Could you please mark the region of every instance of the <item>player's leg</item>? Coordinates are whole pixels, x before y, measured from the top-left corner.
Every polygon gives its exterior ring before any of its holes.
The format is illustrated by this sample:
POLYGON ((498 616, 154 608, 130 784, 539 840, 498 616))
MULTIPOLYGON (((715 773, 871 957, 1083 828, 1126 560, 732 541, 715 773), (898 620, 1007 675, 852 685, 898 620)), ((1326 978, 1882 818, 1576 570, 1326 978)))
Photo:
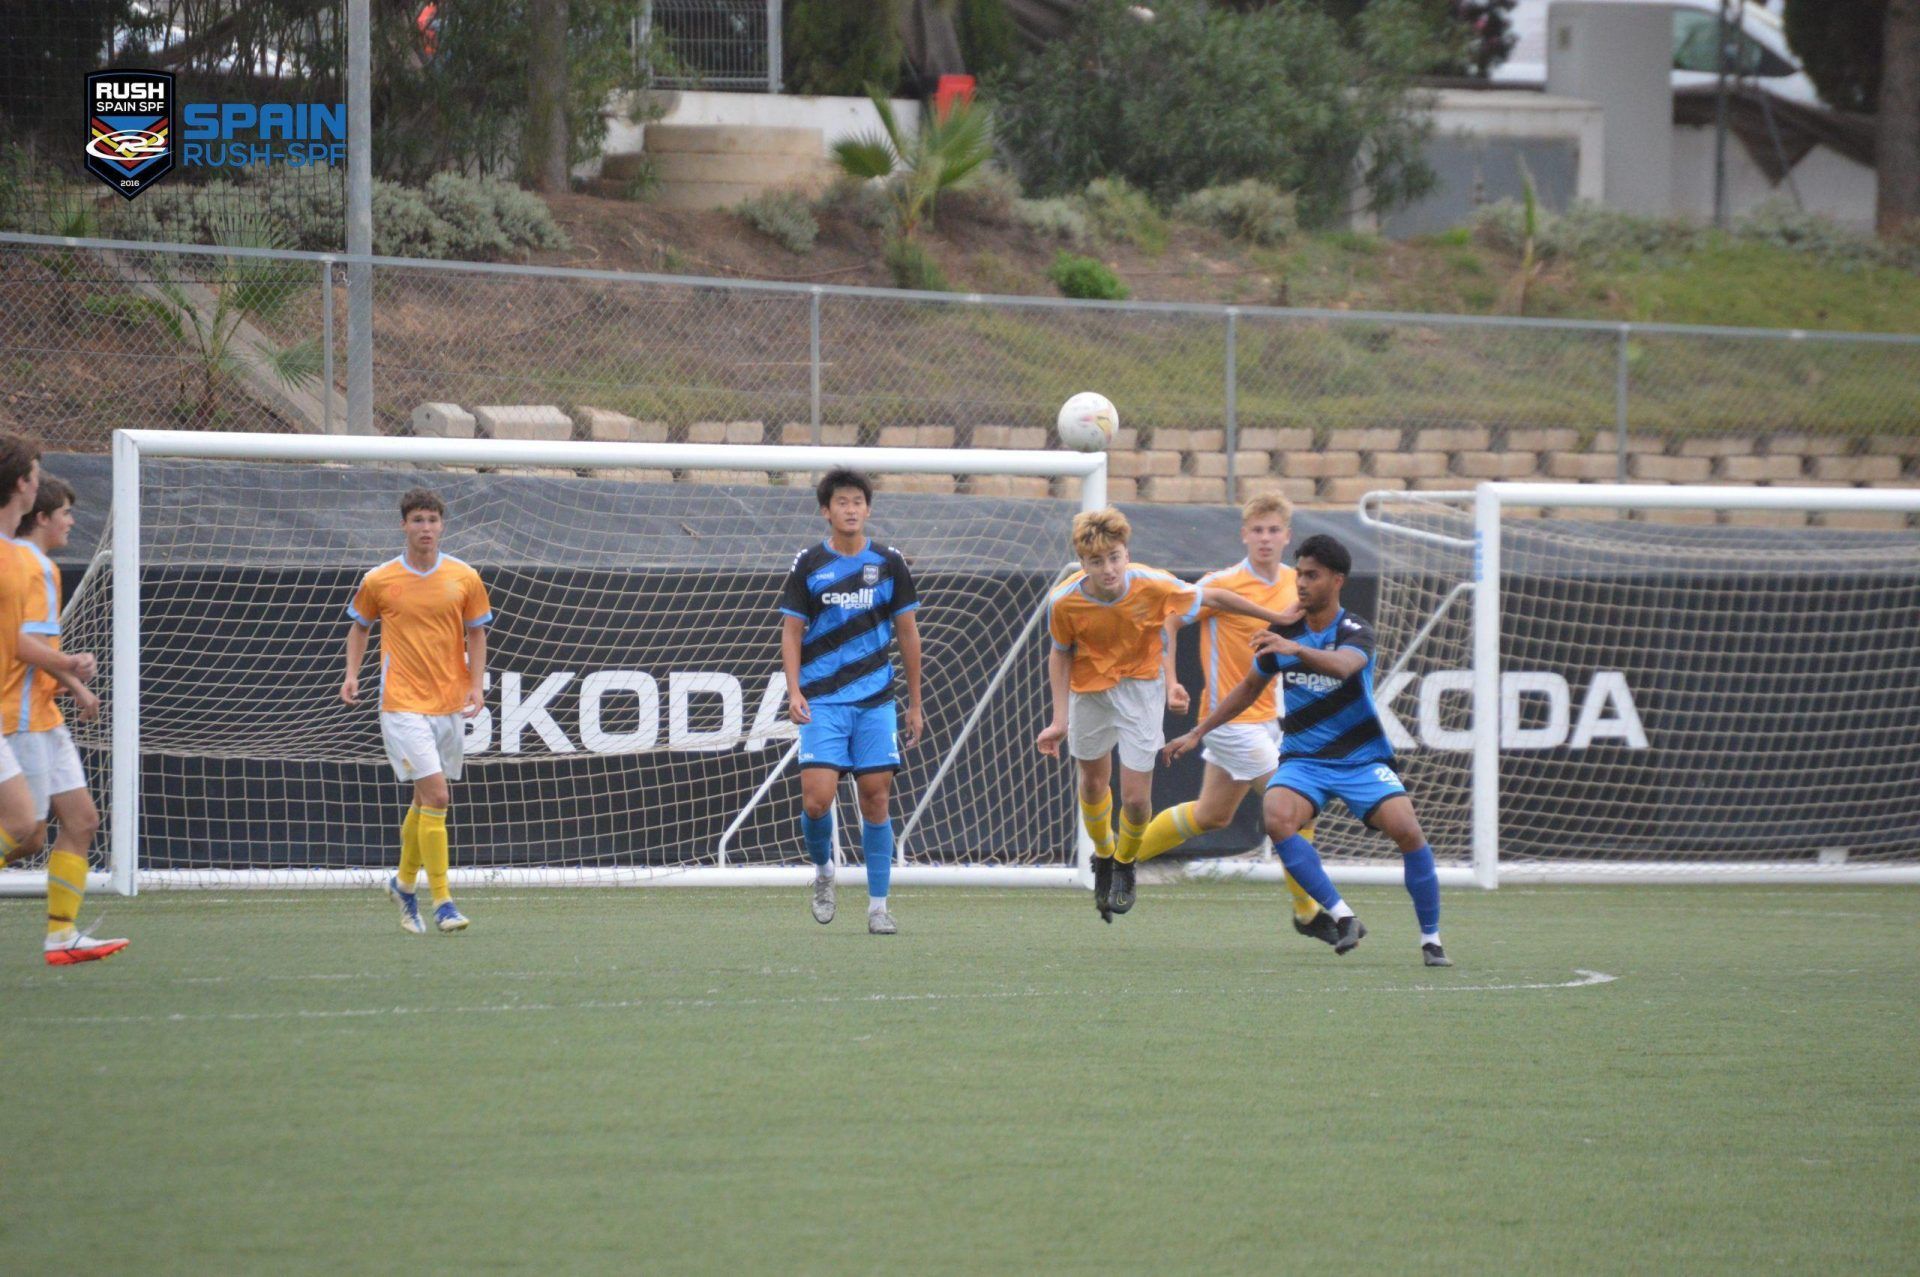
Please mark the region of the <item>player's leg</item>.
POLYGON ((44 813, 39 810, 22 765, 15 752, 14 744, 23 740, 24 734, 0 738, 0 860, 7 864, 26 860, 37 854, 44 844, 44 813))
POLYGON ((1301 759, 1282 763, 1265 792, 1264 811, 1267 830, 1288 877, 1306 891, 1334 920, 1334 951, 1342 955, 1351 951, 1365 934, 1365 928, 1336 890, 1312 844, 1299 833, 1314 821, 1326 796, 1325 779, 1318 765, 1301 759))
MULTIPOLYGON (((35 792, 36 810, 44 815, 49 810, 60 829, 48 856, 49 904, 56 879, 75 893, 70 905, 76 919, 87 881, 88 853, 102 821, 88 789, 80 759, 64 726, 40 734, 44 739, 44 791, 35 792)), ((127 939, 88 936, 73 922, 63 934, 54 932, 50 917, 45 960, 55 966, 103 959, 127 947, 127 939)))
POLYGON ((856 717, 850 746, 862 823, 862 852, 867 876, 869 901, 868 920, 870 934, 892 935, 898 929, 887 905, 895 837, 888 804, 893 780, 900 763, 896 706, 890 701, 861 709, 856 717))
POLYGON ((413 801, 418 810, 418 839, 421 862, 425 872, 434 907, 435 925, 442 932, 450 933, 464 930, 470 922, 453 903, 450 887, 450 842, 448 824, 451 796, 450 785, 445 770, 419 779, 414 784, 413 801))
POLYGON ((806 855, 815 870, 810 890, 810 906, 814 919, 825 926, 836 916, 835 878, 836 868, 833 856, 833 810, 842 774, 852 768, 850 748, 852 706, 817 703, 811 707, 811 722, 799 726, 799 757, 802 787, 801 832, 806 855))
MULTIPOLYGON (((1405 886, 1413 902, 1419 927, 1423 959, 1427 966, 1452 966, 1439 937, 1440 891, 1433 853, 1408 796, 1401 790, 1379 800, 1365 818, 1367 822, 1391 838, 1402 854, 1405 886)), ((1392 784, 1396 789, 1400 786, 1396 777, 1392 784)))
POLYGON ((427 929, 420 915, 416 891, 418 877, 424 863, 420 840, 421 808, 417 781, 424 775, 442 771, 426 718, 420 714, 383 712, 379 715, 384 748, 397 780, 409 787, 410 804, 401 826, 401 843, 397 869, 385 885, 386 892, 398 907, 402 929, 412 934, 424 934, 427 929))
POLYGON ((1120 768, 1120 814, 1115 857, 1114 886, 1109 900, 1114 913, 1126 913, 1135 901, 1136 864, 1152 815, 1152 774, 1164 739, 1165 680, 1148 680, 1124 680, 1111 692, 1119 713, 1118 749, 1120 768))
POLYGON ((1111 922, 1110 898, 1114 874, 1116 843, 1113 827, 1112 752, 1119 738, 1119 720, 1110 691, 1069 694, 1068 752, 1076 760, 1077 792, 1082 820, 1093 847, 1094 904, 1103 921, 1111 922))

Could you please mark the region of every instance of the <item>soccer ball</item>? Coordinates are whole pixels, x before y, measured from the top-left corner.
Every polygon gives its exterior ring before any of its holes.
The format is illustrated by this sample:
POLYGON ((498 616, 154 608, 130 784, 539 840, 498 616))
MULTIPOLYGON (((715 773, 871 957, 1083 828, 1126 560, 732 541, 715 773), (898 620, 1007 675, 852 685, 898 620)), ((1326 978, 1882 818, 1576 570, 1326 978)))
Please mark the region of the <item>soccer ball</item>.
POLYGON ((1084 452, 1105 451, 1109 446, 1118 425, 1117 411, 1111 401, 1098 393, 1083 392, 1073 396, 1060 407, 1057 419, 1057 432, 1063 444, 1072 449, 1084 452))

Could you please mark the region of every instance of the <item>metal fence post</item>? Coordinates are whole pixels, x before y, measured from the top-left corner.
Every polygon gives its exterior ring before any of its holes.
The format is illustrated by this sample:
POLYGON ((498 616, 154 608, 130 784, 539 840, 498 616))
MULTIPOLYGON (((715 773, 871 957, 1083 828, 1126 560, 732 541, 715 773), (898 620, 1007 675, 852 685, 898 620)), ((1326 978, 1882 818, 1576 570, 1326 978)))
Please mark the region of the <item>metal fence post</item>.
POLYGON ((822 288, 816 284, 810 291, 810 340, 811 428, 812 442, 817 445, 822 442, 823 434, 821 410, 821 362, 820 347, 822 288))
POLYGON ((1628 348, 1631 324, 1623 323, 1617 328, 1615 386, 1615 416, 1618 481, 1625 483, 1628 478, 1628 348))
POLYGON ((1230 306, 1226 310, 1225 393, 1225 431, 1227 498, 1230 503, 1236 498, 1237 415, 1237 323, 1239 312, 1238 307, 1230 306))
POLYGON ((335 390, 334 345, 333 259, 328 257, 321 260, 323 321, 323 381, 322 386, 324 433, 334 434, 333 403, 335 390))
POLYGON ((773 95, 783 92, 783 65, 782 0, 768 0, 767 11, 767 36, 768 92, 773 95))

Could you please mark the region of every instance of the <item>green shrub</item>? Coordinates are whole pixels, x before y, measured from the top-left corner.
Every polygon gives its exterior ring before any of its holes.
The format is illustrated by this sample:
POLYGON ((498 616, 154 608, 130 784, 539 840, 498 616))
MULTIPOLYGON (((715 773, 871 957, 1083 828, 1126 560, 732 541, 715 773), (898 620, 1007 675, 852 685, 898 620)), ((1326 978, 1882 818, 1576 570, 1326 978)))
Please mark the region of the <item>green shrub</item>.
POLYGON ((903 51, 892 4, 876 4, 869 0, 795 0, 784 9, 785 88, 791 93, 842 96, 863 96, 869 83, 890 87, 899 80, 903 51))
MULTIPOLYGON (((1603 262, 1623 255, 1636 254, 1659 256, 1680 254, 1700 246, 1703 232, 1698 225, 1678 219, 1654 218, 1579 204, 1560 215, 1542 210, 1538 215, 1534 249, 1538 258, 1603 262)), ((1519 201, 1505 200, 1477 209, 1470 222, 1479 241, 1500 251, 1518 254, 1524 252, 1526 236, 1526 210, 1519 201)))
POLYGON ((1037 196, 1081 191, 1092 178, 1123 177, 1163 204, 1210 186, 1252 177, 1298 193, 1300 221, 1313 227, 1337 223, 1357 204, 1377 211, 1396 207, 1430 190, 1434 177, 1421 155, 1431 128, 1423 99, 1411 91, 1411 78, 1431 61, 1430 26, 1421 4, 1370 3, 1347 25, 1314 3, 1283 3, 1241 11, 1196 0, 1155 0, 1152 21, 1142 21, 1124 0, 1092 0, 1065 37, 1051 42, 990 83, 998 135, 1026 189, 1037 196))
POLYGON ((1871 234, 1850 230, 1823 216, 1804 211, 1788 201, 1771 199, 1734 223, 1731 233, 1736 240, 1768 245, 1810 255, 1842 267, 1889 265, 1920 266, 1920 256, 1895 239, 1880 240, 1871 234))
POLYGON ((467 260, 488 260, 506 255, 514 247, 501 227, 490 196, 472 180, 449 173, 441 173, 430 178, 423 192, 428 207, 447 225, 446 237, 451 256, 467 260))
POLYGON ((757 231, 785 247, 791 253, 802 255, 812 252, 818 233, 818 224, 810 207, 803 197, 793 192, 767 192, 742 201, 734 210, 757 231))
POLYGON ((1056 256, 1048 271, 1048 276, 1064 296, 1081 299, 1108 300, 1126 300, 1131 292, 1114 272, 1098 260, 1061 251, 1056 256))
POLYGON ((1290 238, 1298 229, 1294 198, 1268 183, 1250 178, 1231 185, 1210 187, 1183 197, 1176 207, 1177 214, 1188 221, 1213 228, 1225 236, 1263 246, 1279 245, 1290 238))
POLYGON ((1130 243, 1146 252, 1157 254, 1165 250, 1169 237, 1166 219, 1143 192, 1132 187, 1123 177, 1095 179, 1087 184, 1082 199, 1095 233, 1109 240, 1130 243))
POLYGON ((1014 220, 1043 237, 1062 239, 1077 245, 1084 243, 1091 237, 1091 227, 1083 205, 1076 199, 1055 197, 1037 200, 1017 199, 1012 208, 1014 220))
POLYGON ((1019 32, 1008 10, 1007 0, 956 0, 951 8, 965 66, 978 78, 992 75, 1015 61, 1021 50, 1019 32))
POLYGON ((950 285, 937 263, 921 245, 911 240, 896 236, 889 240, 885 248, 884 259, 897 288, 921 291, 950 291, 950 285))
POLYGON ((1003 169, 987 163, 976 170, 970 181, 960 188, 942 196, 942 208, 961 219, 994 226, 1006 226, 1016 219, 1015 207, 1022 196, 1017 181, 1003 169))

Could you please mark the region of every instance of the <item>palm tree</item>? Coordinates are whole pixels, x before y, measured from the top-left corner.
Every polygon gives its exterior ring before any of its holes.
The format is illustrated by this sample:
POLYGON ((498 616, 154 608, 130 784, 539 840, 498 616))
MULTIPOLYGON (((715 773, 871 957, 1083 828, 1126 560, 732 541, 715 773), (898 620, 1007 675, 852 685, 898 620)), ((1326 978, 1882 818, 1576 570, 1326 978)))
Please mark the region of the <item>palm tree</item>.
POLYGON ((939 193, 963 186, 992 155, 991 122, 987 110, 970 102, 956 102, 943 119, 929 114, 913 137, 903 135, 886 95, 870 85, 867 91, 879 115, 884 130, 837 142, 833 149, 836 163, 849 178, 883 182, 893 209, 895 227, 901 239, 910 241, 923 221, 931 221, 939 193))

